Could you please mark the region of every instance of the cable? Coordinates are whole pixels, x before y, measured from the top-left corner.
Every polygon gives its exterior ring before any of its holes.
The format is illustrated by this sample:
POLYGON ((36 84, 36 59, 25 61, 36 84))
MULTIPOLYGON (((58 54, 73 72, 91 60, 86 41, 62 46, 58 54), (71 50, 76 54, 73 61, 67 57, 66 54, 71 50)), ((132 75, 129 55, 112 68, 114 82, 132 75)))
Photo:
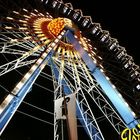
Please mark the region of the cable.
MULTIPOLYGON (((53 115, 55 114, 51 112, 36 106, 29 103, 25 101, 23 101, 21 102, 36 109, 44 112, 49 114, 53 115)), ((0 85, 0 87, 6 91, 8 93, 9 93, 11 92, 7 90, 4 86, 0 85)))
POLYGON ((26 113, 19 110, 17 110, 17 112, 24 115, 32 118, 47 124, 54 126, 54 124, 39 118, 32 115, 26 113))
POLYGON ((53 115, 55 114, 51 112, 43 109, 39 107, 36 106, 24 101, 21 102, 23 103, 34 108, 44 112, 49 114, 53 115))

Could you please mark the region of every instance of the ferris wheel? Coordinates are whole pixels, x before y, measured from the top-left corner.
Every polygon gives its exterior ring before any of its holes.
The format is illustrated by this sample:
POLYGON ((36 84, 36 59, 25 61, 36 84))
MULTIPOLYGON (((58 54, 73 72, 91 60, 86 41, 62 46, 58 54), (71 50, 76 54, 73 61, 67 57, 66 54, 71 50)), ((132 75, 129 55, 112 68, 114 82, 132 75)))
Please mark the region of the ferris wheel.
MULTIPOLYGON (((84 16, 81 10, 77 9, 73 9, 72 3, 63 3, 63 1, 53 0, 43 0, 38 2, 44 10, 40 13, 40 9, 32 9, 24 7, 17 10, 16 8, 11 11, 5 16, 2 17, 0 23, 0 54, 2 58, 0 65, 1 88, 5 90, 2 95, 0 101, 0 133, 1 135, 25 98, 33 89, 35 84, 40 87, 42 86, 36 83, 36 81, 40 76, 53 82, 53 100, 49 101, 53 104, 54 120, 53 126, 54 140, 62 140, 67 139, 74 140, 78 140, 78 130, 77 123, 79 123, 83 128, 89 139, 94 140, 102 140, 106 139, 102 130, 101 125, 98 121, 98 112, 103 115, 103 117, 110 125, 114 129, 119 136, 125 128, 136 128, 139 123, 139 111, 137 111, 140 105, 139 102, 140 98, 139 94, 140 86, 140 68, 133 61, 132 57, 127 54, 125 48, 119 45, 118 41, 115 39, 110 37, 109 32, 102 30, 100 24, 92 22, 91 16, 84 16), (4 79, 11 74, 13 74, 11 81, 12 86, 4 79), (129 104, 130 100, 132 101, 133 105, 129 104), (124 80, 121 75, 126 77, 124 80), (127 83, 132 84, 128 87, 127 83), (127 90, 128 95, 124 94, 127 90), (128 94, 132 92, 133 90, 133 95, 128 94), (138 100, 133 100, 134 98, 138 100)), ((48 81, 46 86, 50 86, 48 81)), ((46 88, 44 85, 42 88, 46 88)))

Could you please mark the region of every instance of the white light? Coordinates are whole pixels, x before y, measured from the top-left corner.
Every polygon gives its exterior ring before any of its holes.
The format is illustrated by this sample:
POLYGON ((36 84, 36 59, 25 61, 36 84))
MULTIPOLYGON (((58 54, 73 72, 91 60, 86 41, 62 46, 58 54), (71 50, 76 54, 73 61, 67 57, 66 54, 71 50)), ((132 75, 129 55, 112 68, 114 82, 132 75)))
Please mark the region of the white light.
POLYGON ((35 9, 34 11, 37 12, 39 11, 35 9))
POLYGON ((7 19, 12 20, 14 19, 10 17, 6 17, 7 19))
POLYGON ((31 69, 32 69, 32 71, 36 70, 37 66, 38 65, 33 65, 31 69))
POLYGON ((88 55, 91 57, 91 54, 88 55))
POLYGON ((28 28, 22 27, 20 27, 19 30, 26 30, 28 28))
POLYGON ((60 35, 56 38, 61 39, 62 37, 62 35, 60 35))
POLYGON ((133 111, 132 114, 133 116, 137 116, 136 115, 133 111))
POLYGON ((57 44, 53 42, 51 45, 53 47, 57 44))
POLYGON ((2 113, 5 108, 10 102, 13 98, 14 96, 10 94, 9 94, 1 104, 0 107, 0 115, 2 113))
POLYGON ((116 88, 115 85, 113 85, 111 86, 115 89, 116 88))
POLYGON ((19 12, 13 11, 13 13, 18 14, 19 14, 19 12))
POLYGON ((98 62, 95 60, 92 61, 96 64, 98 62))
POLYGON ((26 81, 31 75, 32 70, 33 71, 31 68, 30 72, 28 72, 24 77, 26 81))
POLYGON ((91 52, 95 55, 97 54, 93 51, 91 52))
POLYGON ((26 40, 32 38, 29 36, 23 38, 26 40))
POLYGON ((110 80, 109 77, 106 76, 106 79, 109 80, 110 80))
POLYGON ((126 101, 125 104, 128 108, 129 106, 127 102, 126 101))
POLYGON ((102 69, 99 70, 102 72, 104 72, 104 70, 102 69))
POLYGON ((56 44, 59 40, 60 39, 55 39, 54 43, 55 42, 56 44))
POLYGON ((29 16, 25 15, 23 15, 24 17, 28 19, 29 18, 31 18, 29 16))
POLYGON ((119 92, 118 95, 120 98, 123 98, 121 94, 119 92))
POLYGON ((98 58, 101 60, 102 60, 102 57, 99 56, 98 58))
POLYGON ((7 29, 13 29, 13 27, 4 27, 7 29))
POLYGON ((95 34, 97 30, 97 28, 94 28, 92 31, 93 34, 95 34))
POLYGON ((100 64, 99 66, 102 68, 105 68, 100 64))
POLYGON ((23 86, 23 82, 19 82, 16 87, 19 89, 23 86))
POLYGON ((28 12, 28 10, 23 8, 23 11, 28 12))
POLYGON ((17 42, 17 39, 11 39, 10 43, 11 41, 11 43, 16 42, 17 42))
POLYGON ((92 45, 90 44, 87 45, 90 47, 92 47, 92 45))
POLYGON ((64 31, 60 33, 62 34, 60 35, 64 35, 65 31, 64 31))
POLYGON ((41 63, 43 59, 41 57, 39 60, 38 58, 37 64, 40 64, 41 63))
POLYGON ((139 90, 140 90, 140 86, 139 84, 135 87, 139 90))
POLYGON ((44 58, 47 56, 47 53, 43 53, 41 57, 44 58))
POLYGON ((31 12, 31 15, 35 16, 37 15, 31 12))
POLYGON ((20 22, 27 23, 27 21, 23 20, 19 20, 20 22))

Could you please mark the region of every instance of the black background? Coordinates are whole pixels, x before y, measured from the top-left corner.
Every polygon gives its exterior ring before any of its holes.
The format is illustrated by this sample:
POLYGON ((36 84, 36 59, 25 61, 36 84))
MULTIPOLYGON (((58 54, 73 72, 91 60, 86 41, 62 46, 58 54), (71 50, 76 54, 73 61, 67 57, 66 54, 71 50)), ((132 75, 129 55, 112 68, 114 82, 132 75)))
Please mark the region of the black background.
MULTIPOLYGON (((93 22, 101 23, 102 29, 107 30, 108 30, 113 38, 117 38, 120 43, 120 45, 125 47, 127 51, 127 53, 133 57, 136 64, 140 65, 139 52, 139 36, 140 38, 139 31, 140 27, 139 26, 139 19, 140 15, 139 14, 140 12, 138 6, 139 4, 133 1, 128 1, 116 0, 112 1, 96 0, 64 0, 64 3, 69 2, 71 2, 75 10, 76 9, 80 9, 83 11, 83 15, 89 16, 89 14, 92 18, 93 22)), ((39 121, 32 119, 17 112, 12 119, 1 137, 2 140, 52 140, 53 138, 53 126, 48 125, 39 121)), ((35 85, 32 90, 25 100, 26 101, 30 102, 40 107, 45 108, 45 106, 48 110, 53 111, 53 106, 50 105, 48 101, 53 100, 53 96, 47 95, 43 93, 47 92, 40 89, 38 89, 35 85)), ((30 114, 35 115, 33 114, 38 115, 43 119, 50 121, 53 123, 53 119, 47 119, 51 117, 41 112, 37 112, 33 109, 23 104, 20 106, 20 110, 25 110, 28 112, 29 109, 30 114)), ((119 140, 119 136, 118 138, 114 133, 113 135, 114 132, 107 123, 104 123, 101 128, 105 130, 106 135, 106 139, 108 139, 119 140)), ((87 136, 83 133, 82 129, 79 131, 80 135, 80 140, 88 140, 87 136)), ((31 2, 37 2, 34 0, 27 0, 31 2)), ((36 82, 40 82, 41 78, 36 82)), ((48 83, 51 84, 52 87, 52 83, 48 83)), ((7 77, 10 78, 12 77, 7 77)))

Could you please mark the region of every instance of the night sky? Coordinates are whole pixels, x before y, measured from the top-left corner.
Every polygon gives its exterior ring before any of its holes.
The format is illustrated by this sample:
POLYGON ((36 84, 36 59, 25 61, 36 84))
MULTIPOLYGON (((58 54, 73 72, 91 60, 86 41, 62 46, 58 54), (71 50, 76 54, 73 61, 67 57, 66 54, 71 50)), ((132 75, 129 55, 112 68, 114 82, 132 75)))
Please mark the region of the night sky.
MULTIPOLYGON (((101 24, 102 29, 108 30, 113 38, 117 38, 121 46, 126 47, 127 53, 133 57, 136 64, 140 66, 139 51, 139 31, 140 27, 138 23, 140 10, 137 7, 138 3, 130 1, 122 2, 122 0, 115 0, 110 2, 101 0, 63 0, 65 3, 70 1, 75 9, 80 9, 83 11, 83 15, 91 16, 93 21, 101 24)), ((20 113, 19 111, 22 111, 31 114, 49 122, 53 123, 53 119, 52 115, 43 112, 35 109, 31 107, 24 103, 22 103, 18 110, 19 110, 14 116, 5 130, 2 135, 0 140, 53 140, 53 126, 31 118, 20 113)), ((52 93, 46 92, 47 91, 42 89, 34 85, 31 92, 27 96, 24 101, 45 109, 49 111, 53 112, 53 97, 52 93)), ((105 121, 102 128, 106 136, 106 140, 119 140, 119 138, 114 132, 105 121)), ((78 130, 80 136, 79 140, 88 140, 87 136, 84 132, 82 128, 78 130)), ((44 80, 40 77, 36 83, 40 83, 47 86, 53 87, 52 83, 44 80)), ((10 80, 13 77, 9 75, 10 80)))

